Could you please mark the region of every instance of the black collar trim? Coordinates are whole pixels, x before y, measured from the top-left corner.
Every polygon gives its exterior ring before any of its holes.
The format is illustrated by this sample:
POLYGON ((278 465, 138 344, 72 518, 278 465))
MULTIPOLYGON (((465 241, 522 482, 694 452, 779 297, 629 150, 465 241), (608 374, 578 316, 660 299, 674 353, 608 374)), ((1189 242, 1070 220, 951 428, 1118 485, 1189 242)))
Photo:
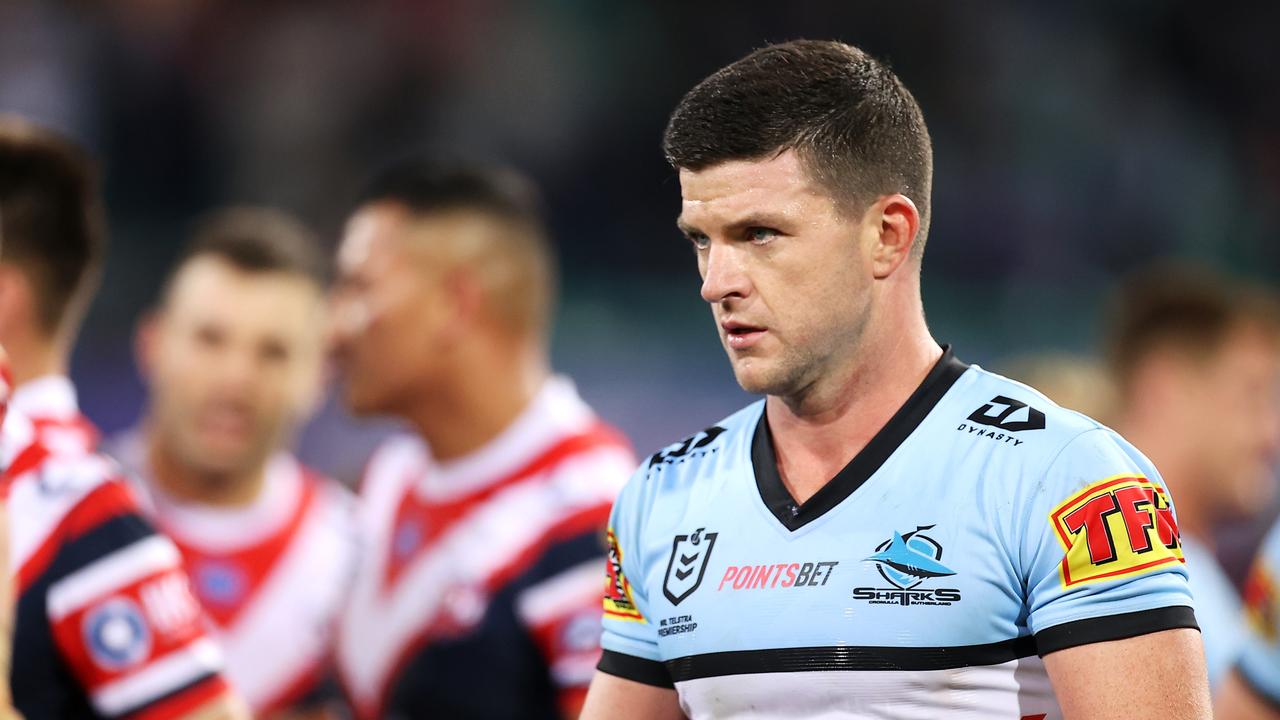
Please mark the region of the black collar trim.
POLYGON ((969 366, 953 356, 950 346, 943 346, 944 353, 920 385, 888 422, 844 468, 803 505, 796 502, 785 487, 779 474, 774 446, 768 426, 767 413, 763 411, 757 424, 752 442, 751 457, 757 488, 764 503, 781 524, 791 531, 797 530, 840 504, 869 479, 920 424, 969 366))

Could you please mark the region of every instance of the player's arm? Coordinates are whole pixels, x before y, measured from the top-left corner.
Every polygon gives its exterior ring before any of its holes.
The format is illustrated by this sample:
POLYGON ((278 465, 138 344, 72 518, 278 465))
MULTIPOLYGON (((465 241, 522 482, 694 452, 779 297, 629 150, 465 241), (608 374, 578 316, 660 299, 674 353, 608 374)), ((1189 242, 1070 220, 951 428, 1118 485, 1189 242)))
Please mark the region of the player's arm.
MULTIPOLYGON (((68 514, 52 580, 44 597, 54 647, 99 716, 165 720, 188 718, 238 720, 249 717, 222 675, 222 652, 207 633, 203 611, 191 594, 178 549, 140 514, 135 497, 124 481, 115 478, 99 484, 68 514)), ((108 472, 100 458, 63 458, 44 467, 43 475, 54 491, 63 476, 108 472)))
POLYGON ((1016 557, 1025 581, 1028 622, 1066 720, 1105 718, 1189 720, 1211 717, 1205 659, 1189 587, 1174 504, 1155 469, 1139 452, 1102 428, 1079 433, 1062 448, 1029 498, 1019 532, 1024 543, 1016 557))
POLYGON ((675 690, 646 684, 598 671, 591 683, 581 717, 585 720, 677 720, 684 718, 675 690))
POLYGON ((1207 720, 1212 717, 1200 632, 1186 628, 1177 628, 1120 640, 1076 646, 1045 655, 1044 662, 1066 720, 1087 720, 1122 717, 1128 720, 1207 720))

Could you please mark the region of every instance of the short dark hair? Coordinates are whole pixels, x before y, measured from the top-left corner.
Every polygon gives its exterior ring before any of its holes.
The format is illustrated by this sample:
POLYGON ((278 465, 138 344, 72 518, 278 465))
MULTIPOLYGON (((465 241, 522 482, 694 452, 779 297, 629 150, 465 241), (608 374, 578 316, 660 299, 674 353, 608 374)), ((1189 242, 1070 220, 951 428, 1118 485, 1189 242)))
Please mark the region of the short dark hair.
POLYGON ((534 182, 520 172, 505 166, 413 155, 390 164, 374 175, 359 196, 359 206, 380 202, 398 203, 416 217, 462 212, 470 212, 499 222, 505 230, 496 237, 504 256, 518 263, 518 270, 527 282, 522 302, 505 302, 497 309, 513 327, 546 332, 555 302, 557 275, 555 254, 549 236, 540 195, 534 182))
POLYGON ((452 210, 466 209, 531 226, 545 233, 541 199, 535 185, 527 177, 512 168, 457 161, 443 161, 424 156, 412 156, 395 162, 383 168, 369 180, 359 198, 359 204, 381 201, 397 201, 415 214, 427 214, 452 210))
POLYGON ((675 168, 698 171, 726 161, 760 159, 795 150, 811 176, 827 190, 840 208, 861 213, 877 196, 898 192, 913 200, 921 216, 914 252, 922 252, 929 225, 932 172, 932 145, 921 109, 899 78, 885 65, 858 48, 835 41, 798 40, 763 47, 707 77, 684 96, 672 114, 664 134, 663 149, 667 159, 675 168))
POLYGON ((14 264, 29 278, 36 296, 36 324, 49 337, 68 328, 68 322, 78 323, 97 284, 106 251, 105 223, 96 164, 82 148, 64 137, 13 116, 0 116, 0 261, 14 264))
POLYGON ((1204 268, 1180 264, 1162 263, 1124 278, 1111 301, 1106 339, 1107 361, 1119 387, 1127 390, 1137 368, 1152 354, 1172 351, 1196 360, 1203 360, 1215 355, 1233 332, 1243 328, 1257 329, 1265 333, 1280 349, 1280 302, 1274 293, 1259 286, 1249 285, 1204 268))
POLYGON ((273 208, 248 206, 233 206, 208 214, 198 221, 170 276, 167 285, 191 261, 204 257, 212 257, 225 261, 240 271, 250 273, 266 273, 277 272, 301 276, 323 288, 327 278, 327 261, 314 236, 301 221, 289 214, 273 208))

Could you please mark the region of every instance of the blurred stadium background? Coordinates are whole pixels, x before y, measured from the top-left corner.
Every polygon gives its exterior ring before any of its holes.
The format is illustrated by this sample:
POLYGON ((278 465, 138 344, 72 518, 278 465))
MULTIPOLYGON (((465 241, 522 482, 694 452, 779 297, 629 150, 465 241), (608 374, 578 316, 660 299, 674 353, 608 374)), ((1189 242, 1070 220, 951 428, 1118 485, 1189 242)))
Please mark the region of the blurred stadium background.
MULTIPOLYGON (((1088 353, 1096 347, 1106 293, 1120 275, 1160 257, 1178 256, 1272 282, 1280 279, 1280 56, 1273 35, 1280 22, 1280 4, 1228 0, 1213 4, 1135 0, 1084 3, 936 2, 723 3, 454 0, 81 1, 3 0, 0 4, 0 110, 18 112, 78 138, 103 158, 113 243, 106 276, 78 349, 73 370, 87 414, 111 432, 133 422, 144 398, 132 361, 132 331, 196 215, 225 203, 269 203, 298 213, 332 246, 357 184, 375 165, 408 148, 425 148, 509 160, 543 185, 564 264, 554 358, 596 408, 628 432, 640 453, 705 426, 743 403, 700 299, 693 260, 673 225, 680 189, 657 146, 667 115, 680 95, 708 72, 768 41, 805 36, 845 39, 889 60, 923 105, 936 146, 934 213, 924 284, 931 328, 967 360, 998 368, 1012 356, 1053 350, 1088 353)), ((303 435, 301 455, 320 468, 352 481, 386 425, 354 422, 331 400, 303 435)))

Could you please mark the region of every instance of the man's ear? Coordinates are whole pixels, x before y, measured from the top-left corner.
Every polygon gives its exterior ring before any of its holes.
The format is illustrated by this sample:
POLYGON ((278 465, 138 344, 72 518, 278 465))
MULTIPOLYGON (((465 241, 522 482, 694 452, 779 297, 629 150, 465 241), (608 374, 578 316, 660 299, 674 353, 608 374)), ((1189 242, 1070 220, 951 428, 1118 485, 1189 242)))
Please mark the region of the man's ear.
POLYGON ((35 294, 26 273, 9 263, 0 263, 0 342, 16 337, 23 332, 23 328, 35 321, 35 294))
POLYGON ((920 214, 913 201, 901 193, 880 197, 869 209, 867 220, 875 237, 871 255, 872 269, 875 279, 885 279, 891 275, 908 260, 917 238, 920 226, 920 214))

